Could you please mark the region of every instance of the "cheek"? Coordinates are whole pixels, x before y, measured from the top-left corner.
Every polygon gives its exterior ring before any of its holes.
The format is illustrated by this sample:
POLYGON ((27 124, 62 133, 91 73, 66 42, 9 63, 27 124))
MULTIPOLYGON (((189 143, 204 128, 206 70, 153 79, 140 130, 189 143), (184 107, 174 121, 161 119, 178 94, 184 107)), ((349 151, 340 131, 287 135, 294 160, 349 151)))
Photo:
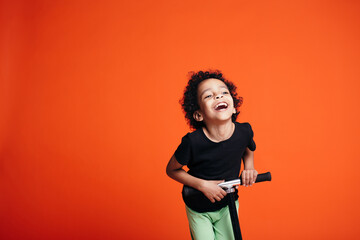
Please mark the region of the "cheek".
POLYGON ((210 109, 211 109, 211 104, 207 103, 203 105, 203 110, 206 111, 210 109))
POLYGON ((230 101, 233 107, 234 107, 234 101, 232 97, 230 97, 230 101))
POLYGON ((199 105, 200 109, 205 109, 210 107, 211 105, 211 101, 208 100, 208 101, 205 100, 201 102, 200 103, 199 105))

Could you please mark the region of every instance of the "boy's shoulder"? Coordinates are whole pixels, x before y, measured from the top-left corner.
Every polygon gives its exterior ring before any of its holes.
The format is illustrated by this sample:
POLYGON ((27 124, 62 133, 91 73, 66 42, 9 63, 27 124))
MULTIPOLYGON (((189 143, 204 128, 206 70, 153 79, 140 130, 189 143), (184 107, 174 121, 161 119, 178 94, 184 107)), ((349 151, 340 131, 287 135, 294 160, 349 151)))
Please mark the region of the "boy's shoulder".
POLYGON ((202 136, 203 132, 204 131, 200 128, 201 129, 197 129, 191 132, 189 132, 182 138, 189 138, 187 139, 191 140, 197 139, 202 136))
POLYGON ((236 127, 240 129, 251 129, 251 127, 250 123, 246 122, 241 123, 237 122, 235 122, 236 127))
POLYGON ((240 126, 246 127, 251 125, 250 124, 249 122, 241 122, 243 123, 237 122, 233 122, 236 124, 240 126))

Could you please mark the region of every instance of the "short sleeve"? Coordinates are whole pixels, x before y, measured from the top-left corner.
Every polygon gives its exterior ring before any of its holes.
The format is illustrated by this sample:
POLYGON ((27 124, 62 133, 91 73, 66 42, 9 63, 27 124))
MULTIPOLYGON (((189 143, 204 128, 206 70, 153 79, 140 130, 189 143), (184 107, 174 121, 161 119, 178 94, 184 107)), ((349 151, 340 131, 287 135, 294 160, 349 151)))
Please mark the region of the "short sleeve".
POLYGON ((249 138, 249 143, 247 147, 252 151, 255 151, 256 147, 256 145, 253 139, 254 134, 251 126, 249 123, 247 123, 250 137, 249 138))
POLYGON ((187 133, 182 139, 181 143, 176 150, 174 154, 177 161, 182 165, 187 165, 189 161, 191 158, 191 142, 189 137, 187 133))

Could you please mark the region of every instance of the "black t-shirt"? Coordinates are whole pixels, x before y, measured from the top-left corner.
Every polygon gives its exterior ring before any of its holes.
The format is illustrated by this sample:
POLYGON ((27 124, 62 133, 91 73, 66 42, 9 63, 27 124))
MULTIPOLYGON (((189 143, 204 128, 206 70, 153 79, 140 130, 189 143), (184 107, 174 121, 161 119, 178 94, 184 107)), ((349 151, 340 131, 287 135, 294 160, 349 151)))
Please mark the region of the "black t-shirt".
MULTIPOLYGON (((233 135, 227 140, 216 143, 207 138, 202 129, 199 129, 191 133, 186 134, 182 139, 182 141, 175 152, 175 157, 178 162, 183 165, 187 165, 189 169, 188 173, 193 176, 207 180, 220 180, 224 179, 225 181, 232 180, 239 177, 241 162, 241 160, 247 147, 252 151, 254 151, 256 147, 255 143, 253 140, 253 132, 249 123, 239 123, 235 122, 235 129, 233 135)), ((218 210, 227 205, 227 199, 226 197, 220 201, 213 203, 202 194, 201 194, 189 197, 183 195, 184 203, 190 208, 198 212, 209 212, 218 210)), ((236 193, 236 199, 239 197, 236 193)))

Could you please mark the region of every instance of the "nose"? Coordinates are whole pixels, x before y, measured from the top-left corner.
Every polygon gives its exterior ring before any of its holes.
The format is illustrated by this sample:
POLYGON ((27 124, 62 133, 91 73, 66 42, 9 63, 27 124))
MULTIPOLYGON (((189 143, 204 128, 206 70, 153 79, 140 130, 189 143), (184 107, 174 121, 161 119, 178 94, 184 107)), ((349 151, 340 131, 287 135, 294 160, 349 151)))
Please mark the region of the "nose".
POLYGON ((217 94, 215 98, 215 99, 219 99, 223 97, 223 95, 221 94, 217 94))

